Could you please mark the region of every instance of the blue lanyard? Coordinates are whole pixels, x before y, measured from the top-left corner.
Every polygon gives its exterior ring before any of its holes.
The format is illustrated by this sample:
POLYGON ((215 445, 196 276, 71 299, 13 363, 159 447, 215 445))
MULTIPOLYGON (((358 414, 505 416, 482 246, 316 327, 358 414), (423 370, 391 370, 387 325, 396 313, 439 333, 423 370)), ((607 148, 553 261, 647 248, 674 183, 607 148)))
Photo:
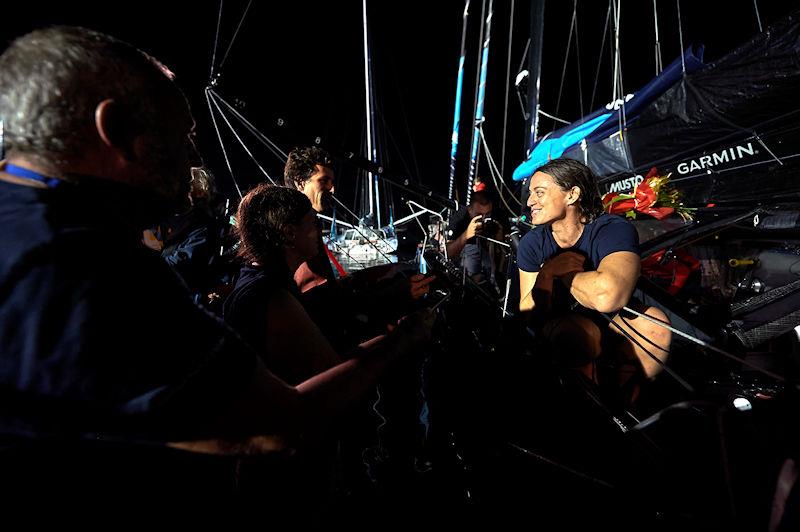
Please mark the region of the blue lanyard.
POLYGON ((49 188, 54 188, 61 184, 61 180, 40 174, 31 170, 11 164, 6 164, 4 171, 9 174, 37 181, 43 183, 49 188))

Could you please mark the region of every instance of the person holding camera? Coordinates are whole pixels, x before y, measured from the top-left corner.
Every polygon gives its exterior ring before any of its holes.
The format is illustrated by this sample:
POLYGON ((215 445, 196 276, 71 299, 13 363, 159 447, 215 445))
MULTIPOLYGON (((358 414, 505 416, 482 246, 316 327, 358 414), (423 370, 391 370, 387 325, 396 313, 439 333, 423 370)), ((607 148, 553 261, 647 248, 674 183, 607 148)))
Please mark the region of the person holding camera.
POLYGON ((502 240, 503 233, 502 226, 492 218, 493 200, 484 183, 478 182, 473 188, 474 192, 471 197, 469 205, 458 210, 450 217, 449 224, 447 248, 448 257, 462 266, 470 277, 478 283, 488 282, 496 287, 495 276, 494 245, 487 238, 502 240))

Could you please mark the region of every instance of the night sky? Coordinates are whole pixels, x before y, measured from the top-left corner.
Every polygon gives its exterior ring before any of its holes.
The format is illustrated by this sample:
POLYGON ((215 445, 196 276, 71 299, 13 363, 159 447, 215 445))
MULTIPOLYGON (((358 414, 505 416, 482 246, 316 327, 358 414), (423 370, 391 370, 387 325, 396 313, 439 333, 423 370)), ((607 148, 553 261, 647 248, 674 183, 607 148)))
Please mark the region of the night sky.
MULTIPOLYGON (((216 62, 221 65, 215 90, 284 151, 320 139, 324 147, 343 152, 363 152, 365 126, 361 2, 353 0, 332 2, 252 2, 231 48, 227 51, 249 1, 228 0, 223 3, 216 62)), ((442 193, 447 191, 454 94, 461 33, 462 1, 368 1, 380 160, 388 172, 426 185, 442 193)), ((208 84, 220 4, 214 0, 188 3, 181 9, 164 1, 142 0, 102 4, 26 2, 6 13, 0 35, 3 46, 15 36, 33 28, 51 24, 78 24, 107 32, 132 43, 162 60, 175 72, 192 105, 198 124, 200 147, 223 192, 232 194, 231 180, 220 151, 203 91, 208 84)), ((580 0, 577 12, 577 50, 574 35, 564 76, 563 91, 559 92, 573 5, 569 0, 548 0, 545 10, 544 56, 541 109, 571 121, 609 102, 611 91, 609 39, 601 48, 608 4, 605 0, 580 0)), ((509 24, 511 0, 495 0, 487 92, 485 133, 497 163, 501 165, 507 56, 510 28, 513 32, 504 173, 507 178, 524 157, 524 122, 512 82, 521 65, 529 31, 530 2, 515 1, 513 24, 509 24)), ((753 0, 685 1, 680 3, 684 45, 704 43, 706 63, 715 60, 755 34, 758 27, 753 0)), ((624 89, 631 93, 655 75, 653 1, 622 1, 621 43, 624 89)), ((457 184, 464 191, 478 47, 481 0, 471 1, 460 150, 457 184)), ((668 64, 680 54, 676 1, 657 0, 663 64, 668 64)), ((237 180, 246 189, 264 178, 227 130, 222 133, 237 180)), ((756 0, 764 27, 800 5, 800 1, 756 0)), ((338 196, 355 205, 356 168, 338 165, 338 196)), ((282 163, 238 128, 262 166, 272 175, 281 175, 282 163)), ((541 133, 554 129, 551 121, 543 118, 541 133)))

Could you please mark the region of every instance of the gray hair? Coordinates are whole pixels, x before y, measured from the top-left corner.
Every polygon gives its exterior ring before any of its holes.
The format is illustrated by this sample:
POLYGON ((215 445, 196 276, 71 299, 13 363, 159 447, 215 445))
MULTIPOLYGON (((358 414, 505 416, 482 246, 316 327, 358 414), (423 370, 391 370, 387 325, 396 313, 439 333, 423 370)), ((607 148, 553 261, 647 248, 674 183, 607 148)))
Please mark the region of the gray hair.
POLYGON ((86 150, 86 137, 94 129, 94 113, 98 104, 105 99, 114 99, 125 111, 129 136, 157 126, 158 111, 182 96, 171 80, 171 73, 154 59, 131 45, 104 34, 80 27, 57 26, 34 31, 16 39, 0 57, 0 119, 3 123, 6 152, 28 155, 57 166, 64 164, 74 154, 81 155, 86 150))

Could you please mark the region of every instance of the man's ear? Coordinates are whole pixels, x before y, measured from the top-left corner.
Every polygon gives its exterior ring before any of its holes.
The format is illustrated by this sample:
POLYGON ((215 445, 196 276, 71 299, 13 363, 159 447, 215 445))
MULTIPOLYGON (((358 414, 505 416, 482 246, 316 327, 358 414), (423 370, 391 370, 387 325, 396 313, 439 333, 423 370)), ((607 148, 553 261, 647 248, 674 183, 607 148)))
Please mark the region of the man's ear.
POLYGON ((98 104, 95 110, 95 127, 101 142, 109 148, 117 152, 125 160, 130 161, 135 158, 133 146, 131 140, 131 135, 126 123, 127 119, 118 104, 112 99, 105 99, 98 104))

